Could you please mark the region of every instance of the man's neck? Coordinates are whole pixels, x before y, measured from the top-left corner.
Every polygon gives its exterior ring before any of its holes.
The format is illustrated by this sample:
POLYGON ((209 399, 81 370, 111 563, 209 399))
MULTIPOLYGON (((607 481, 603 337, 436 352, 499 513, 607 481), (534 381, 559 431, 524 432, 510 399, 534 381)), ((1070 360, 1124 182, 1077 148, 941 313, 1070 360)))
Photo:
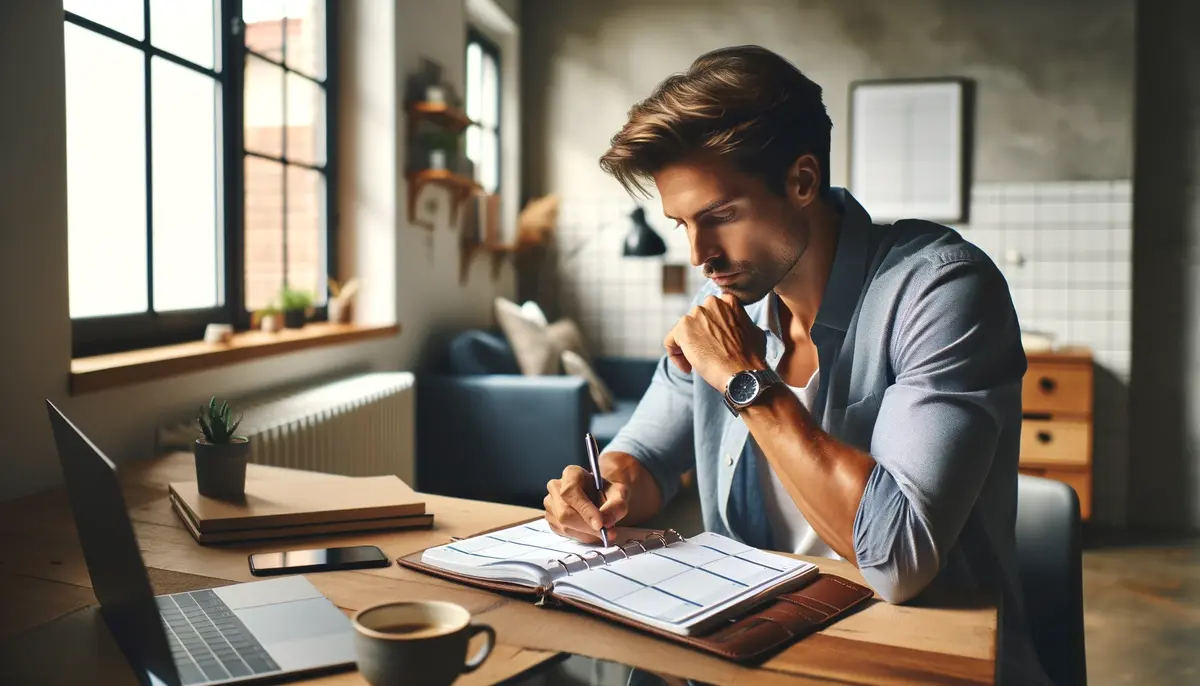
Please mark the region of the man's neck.
POLYGON ((782 337, 795 343, 803 344, 809 341, 810 331, 819 310, 835 256, 842 216, 828 201, 821 200, 812 229, 808 247, 789 273, 774 289, 780 300, 779 319, 782 337))

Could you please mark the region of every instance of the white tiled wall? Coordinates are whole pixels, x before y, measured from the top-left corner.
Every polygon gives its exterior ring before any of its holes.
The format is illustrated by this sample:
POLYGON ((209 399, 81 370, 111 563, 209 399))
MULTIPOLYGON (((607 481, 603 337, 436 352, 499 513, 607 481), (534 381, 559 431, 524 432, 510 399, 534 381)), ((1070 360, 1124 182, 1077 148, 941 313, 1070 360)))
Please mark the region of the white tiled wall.
POLYGON ((979 184, 973 189, 970 224, 957 227, 967 239, 986 250, 1006 275, 1023 329, 1052 333, 1060 344, 1084 345, 1094 350, 1098 364, 1113 373, 1121 382, 1128 383, 1130 359, 1131 184, 1128 180, 1114 181, 979 184))
MULTIPOLYGON (((1128 386, 1130 367, 1131 182, 1111 181, 976 184, 972 190, 970 222, 956 227, 964 237, 984 249, 1005 273, 1023 329, 1051 333, 1059 345, 1082 345, 1093 349, 1098 367, 1095 398, 1094 475, 1097 519, 1122 522, 1128 459, 1128 386)), ((657 198, 646 202, 647 218, 668 244, 667 256, 642 260, 621 258, 620 251, 633 202, 623 196, 604 198, 563 198, 558 235, 565 254, 579 246, 575 256, 559 262, 561 314, 576 319, 596 352, 609 355, 661 356, 663 337, 682 314, 703 280, 699 270, 688 266, 688 295, 664 295, 661 291, 661 264, 690 264, 686 234, 663 217, 657 198)))

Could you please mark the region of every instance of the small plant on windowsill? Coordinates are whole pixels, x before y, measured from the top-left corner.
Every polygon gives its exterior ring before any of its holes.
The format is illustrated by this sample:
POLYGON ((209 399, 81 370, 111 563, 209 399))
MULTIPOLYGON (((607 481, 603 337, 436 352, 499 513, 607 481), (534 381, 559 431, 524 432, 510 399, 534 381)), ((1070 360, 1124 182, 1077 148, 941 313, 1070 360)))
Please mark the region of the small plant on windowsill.
POLYGON ((311 292, 285 287, 281 291, 279 300, 283 314, 284 326, 288 328, 302 328, 308 319, 312 315, 314 298, 311 292))
POLYGON ((253 312, 251 316, 251 329, 259 329, 268 333, 275 333, 282 329, 283 325, 283 311, 272 303, 260 309, 253 312))
POLYGON ((219 401, 213 396, 206 406, 200 406, 197 422, 203 435, 195 441, 194 448, 198 490, 204 496, 222 499, 237 499, 244 496, 246 468, 250 450, 249 438, 235 434, 242 420, 241 415, 234 419, 232 410, 226 401, 219 401))

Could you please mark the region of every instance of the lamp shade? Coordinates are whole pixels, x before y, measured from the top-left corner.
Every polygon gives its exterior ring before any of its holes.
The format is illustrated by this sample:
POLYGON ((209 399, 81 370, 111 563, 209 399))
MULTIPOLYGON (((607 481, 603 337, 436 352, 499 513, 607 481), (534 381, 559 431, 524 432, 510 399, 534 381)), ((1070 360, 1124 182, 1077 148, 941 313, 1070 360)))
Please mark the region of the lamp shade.
POLYGON ((648 257, 666 254, 666 246, 661 236, 650 227, 646 220, 644 209, 638 205, 630 215, 633 226, 624 241, 623 255, 627 257, 648 257))

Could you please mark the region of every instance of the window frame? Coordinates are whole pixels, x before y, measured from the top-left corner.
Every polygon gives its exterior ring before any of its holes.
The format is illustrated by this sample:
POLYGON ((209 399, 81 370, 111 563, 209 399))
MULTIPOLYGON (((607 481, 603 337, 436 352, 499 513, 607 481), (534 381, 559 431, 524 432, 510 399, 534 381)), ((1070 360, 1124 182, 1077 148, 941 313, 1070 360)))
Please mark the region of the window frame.
MULTIPOLYGON (((502 53, 497 42, 471 23, 467 25, 467 38, 464 47, 464 84, 468 84, 467 68, 465 56, 472 44, 479 45, 482 55, 491 57, 496 65, 496 77, 497 113, 495 129, 495 143, 496 187, 489 193, 500 194, 504 184, 503 163, 503 144, 501 134, 504 122, 503 113, 503 68, 502 53)), ((476 169, 474 181, 478 181, 478 169, 476 169)), ((483 124, 472 124, 483 130, 483 124)))
MULTIPOLYGON (((245 195, 244 160, 247 155, 263 158, 262 154, 246 152, 244 145, 244 71, 250 51, 245 44, 245 25, 242 20, 242 0, 218 0, 216 67, 208 69, 151 44, 150 0, 143 0, 143 38, 137 39, 64 9, 64 25, 70 23, 141 51, 144 59, 145 138, 147 312, 71 318, 73 358, 149 348, 202 339, 208 323, 232 324, 236 331, 244 331, 250 328, 251 314, 245 307, 244 241, 245 195), (153 174, 151 62, 155 56, 215 79, 219 84, 222 163, 218 167, 223 182, 218 189, 220 213, 224 224, 218 229, 224 254, 221 263, 224 279, 217 284, 224 296, 224 303, 215 307, 163 312, 154 312, 153 215, 153 174)), ((338 86, 337 0, 324 0, 325 70, 324 79, 314 79, 258 52, 253 54, 283 68, 285 82, 289 71, 319 84, 325 91, 325 165, 312 165, 285 160, 287 164, 318 169, 325 174, 325 240, 326 274, 332 278, 337 272, 338 207, 336 202, 337 174, 336 146, 338 86)), ((328 316, 319 291, 313 319, 320 321, 328 316)), ((285 194, 281 212, 286 227, 287 203, 285 194)))

